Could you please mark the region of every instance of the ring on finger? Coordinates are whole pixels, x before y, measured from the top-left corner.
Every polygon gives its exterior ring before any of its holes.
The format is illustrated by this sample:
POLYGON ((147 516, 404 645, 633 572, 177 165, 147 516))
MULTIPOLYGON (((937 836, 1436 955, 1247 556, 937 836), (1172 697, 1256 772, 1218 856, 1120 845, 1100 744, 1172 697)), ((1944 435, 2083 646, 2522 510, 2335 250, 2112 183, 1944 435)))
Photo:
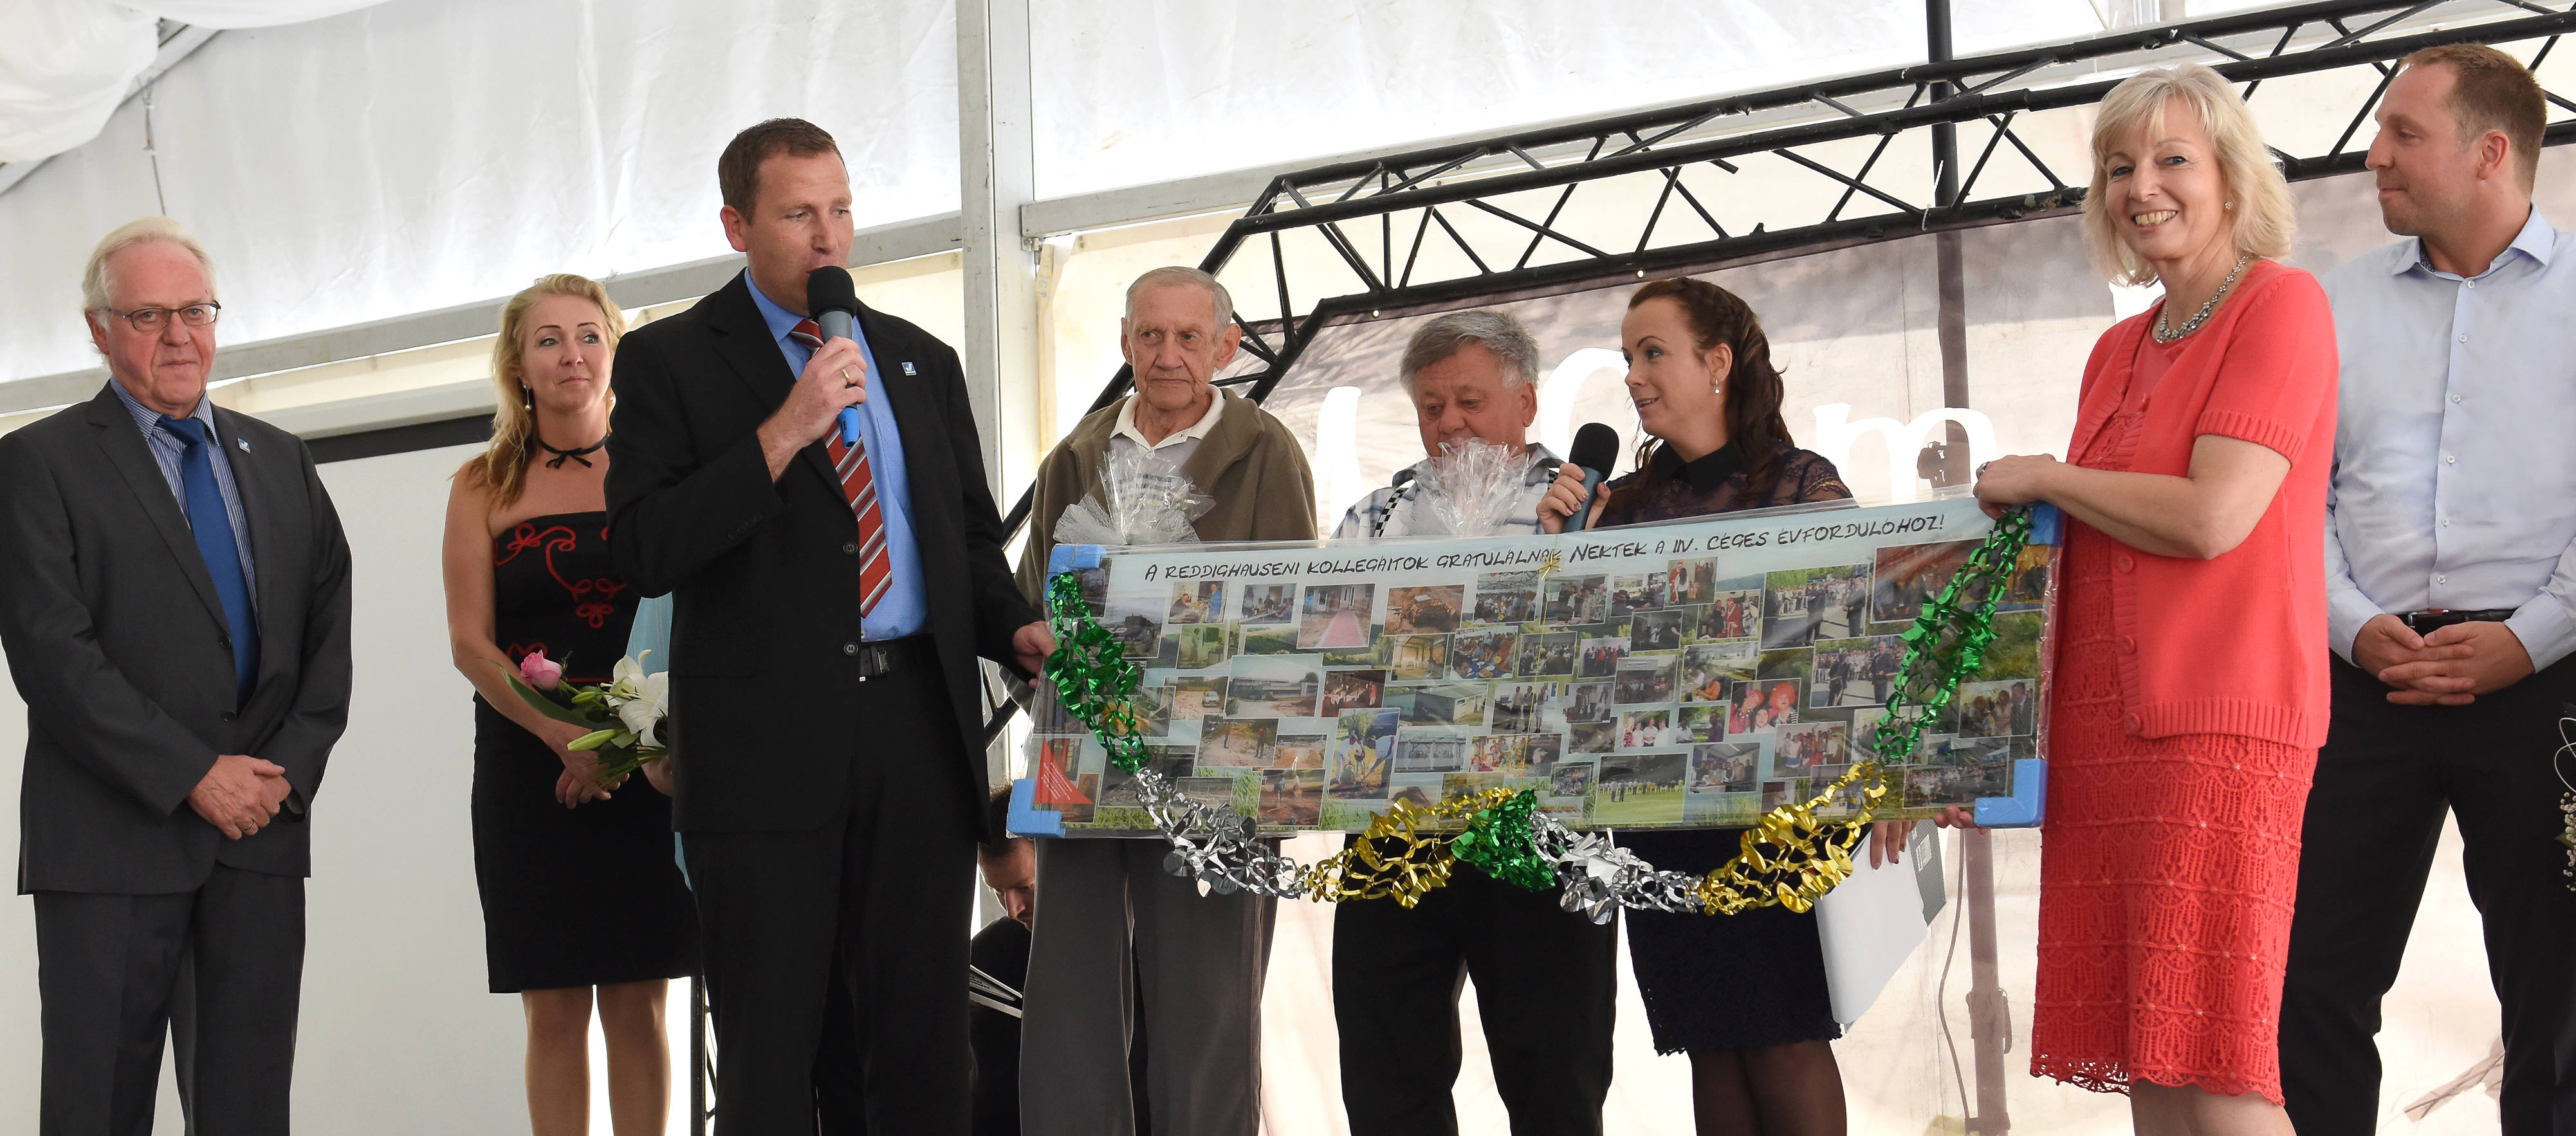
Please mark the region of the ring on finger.
POLYGON ((855 382, 850 377, 850 373, 849 368, 843 367, 840 372, 846 386, 856 386, 855 382))

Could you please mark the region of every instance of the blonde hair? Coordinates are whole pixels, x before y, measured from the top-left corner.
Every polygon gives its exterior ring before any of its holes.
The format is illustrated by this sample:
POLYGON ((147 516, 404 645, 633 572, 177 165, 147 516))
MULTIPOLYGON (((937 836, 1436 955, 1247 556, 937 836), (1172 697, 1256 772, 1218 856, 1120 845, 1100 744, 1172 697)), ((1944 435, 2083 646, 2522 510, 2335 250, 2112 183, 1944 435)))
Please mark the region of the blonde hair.
POLYGON ((201 244, 174 219, 164 216, 148 216, 127 223, 110 232, 99 241, 85 263, 81 280, 83 313, 113 310, 110 296, 114 283, 108 264, 114 254, 139 245, 157 243, 172 245, 188 253, 196 260, 205 278, 209 299, 215 299, 215 271, 210 257, 201 244))
POLYGON ((2156 271, 2122 242, 2106 191, 2108 151, 2115 141, 2137 128, 2161 131, 2169 102, 2180 102, 2196 116, 2214 147, 2217 164, 2228 191, 2233 241, 2241 254, 2272 259, 2289 252, 2296 225, 2295 208, 2284 179, 2243 101, 2224 77, 2200 64, 2144 71, 2115 86, 2101 101, 2091 138, 2094 171, 2082 209, 2087 246, 2093 265, 2114 283, 2138 287, 2158 281, 2156 271))
POLYGON ((605 345, 612 355, 627 326, 621 310, 598 282, 576 274, 555 274, 542 277, 504 304, 493 355, 492 378, 497 395, 492 437, 485 453, 469 460, 458 473, 490 488, 490 507, 497 509, 516 502, 524 488, 534 422, 520 374, 529 312, 538 300, 558 296, 587 299, 601 311, 605 345))

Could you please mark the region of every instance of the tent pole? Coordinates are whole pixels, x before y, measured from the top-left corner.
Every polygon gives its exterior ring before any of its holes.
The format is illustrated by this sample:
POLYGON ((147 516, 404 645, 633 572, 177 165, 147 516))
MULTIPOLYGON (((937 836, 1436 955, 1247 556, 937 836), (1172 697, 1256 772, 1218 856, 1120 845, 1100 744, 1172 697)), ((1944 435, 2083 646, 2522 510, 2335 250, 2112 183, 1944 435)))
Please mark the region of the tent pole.
MULTIPOLYGON (((1965 408, 1969 405, 1965 333, 1962 234, 1952 229, 1935 234, 1938 305, 1938 337, 1942 362, 1944 407, 1965 408)), ((1949 421, 1943 441, 1930 444, 1918 458, 1917 474, 1937 488, 1965 484, 1969 478, 1967 440, 1963 426, 1949 421)), ((1959 205, 1960 187, 1956 126, 1945 122, 1930 129, 1937 180, 1934 208, 1949 209, 1959 205)), ((1953 61, 1950 0, 1927 0, 1927 58, 1935 65, 1953 61)), ((1955 94, 1955 83, 1935 82, 1929 96, 1935 101, 1955 94)))
POLYGON ((982 444, 986 475, 998 497, 1002 485, 1031 481, 1038 449, 1038 242, 1023 239, 1020 210, 1034 198, 1033 113, 1028 0, 960 0, 956 16, 959 86, 960 233, 964 284, 964 332, 959 351, 982 444))
POLYGON ((1966 917, 1970 923, 1971 987, 1967 997, 1977 1093, 1975 1112, 1966 1122, 1967 1132, 1994 1135, 2010 1132, 2004 1058, 2012 1043, 2012 1029, 2008 1006, 1998 975, 1991 836, 1972 827, 1961 831, 1966 917))
POLYGON ((709 1021, 704 978, 701 974, 688 979, 691 1036, 689 1050, 690 1090, 690 1136, 707 1136, 711 1114, 708 1099, 712 1070, 707 1046, 709 1021))
MULTIPOLYGON (((1021 210, 1035 198, 1030 0, 960 0, 956 5, 959 97, 960 225, 964 327, 959 349, 990 491, 999 500, 1006 484, 1034 484, 1041 448, 1040 422, 1048 418, 1041 346, 1040 241, 1023 237, 1021 210)), ((985 758, 989 784, 1006 784, 1011 772, 1006 727, 1011 703, 1004 698, 1001 713, 989 717, 985 758)), ((978 925, 1002 915, 994 894, 978 886, 978 925)), ((996 670, 984 664, 988 698, 996 670)))
MULTIPOLYGON (((1962 831, 1965 918, 1969 920, 1972 982, 1968 997, 1977 1095, 1966 1130, 1993 1136, 2010 1131, 2004 1061, 2012 1036, 1998 975, 1991 838, 1979 829, 1962 831)), ((1939 303, 1938 324, 1945 407, 1962 408, 1969 406, 1964 303, 1964 271, 1961 232, 1947 229, 1934 235, 1939 303)), ((1964 484, 1969 480, 1967 442, 1963 428, 1948 422, 1946 444, 1937 443, 1918 459, 1918 473, 1937 487, 1964 484)), ((1956 207, 1960 192, 1956 127, 1944 122, 1931 129, 1937 179, 1935 208, 1956 207)), ((1927 57, 1935 66, 1953 60, 1950 0, 1926 0, 1927 57)), ((1936 101, 1954 93, 1952 83, 1936 83, 1930 97, 1936 101)))

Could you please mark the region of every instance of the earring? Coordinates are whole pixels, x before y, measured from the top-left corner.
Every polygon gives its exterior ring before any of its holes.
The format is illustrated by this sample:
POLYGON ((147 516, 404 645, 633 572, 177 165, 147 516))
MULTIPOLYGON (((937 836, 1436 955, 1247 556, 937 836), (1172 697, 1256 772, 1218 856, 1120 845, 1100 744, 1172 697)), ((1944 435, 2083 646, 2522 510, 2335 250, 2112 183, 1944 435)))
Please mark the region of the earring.
POLYGON ((523 399, 523 408, 533 412, 533 391, 531 387, 522 385, 523 399))
POLYGON ((2236 202, 2230 201, 2223 204, 2225 205, 2222 207, 2226 210, 2233 210, 2236 202))

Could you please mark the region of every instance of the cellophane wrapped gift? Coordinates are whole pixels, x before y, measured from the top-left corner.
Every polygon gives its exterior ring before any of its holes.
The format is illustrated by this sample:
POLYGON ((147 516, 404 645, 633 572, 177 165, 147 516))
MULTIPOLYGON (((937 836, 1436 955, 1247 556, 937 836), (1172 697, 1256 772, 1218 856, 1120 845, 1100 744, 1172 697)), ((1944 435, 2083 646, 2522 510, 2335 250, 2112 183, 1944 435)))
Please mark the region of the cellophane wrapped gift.
POLYGON ((1526 481, 1531 458, 1522 449, 1471 439, 1443 443, 1441 453, 1425 461, 1417 473, 1420 484, 1414 503, 1416 532, 1423 535, 1494 536, 1532 507, 1526 481))
POLYGON ((1198 543, 1193 521, 1213 507, 1213 500, 1198 491, 1176 462, 1158 452, 1130 445, 1112 445, 1102 461, 1095 491, 1063 512, 1052 534, 1055 544, 1126 546, 1198 543))

